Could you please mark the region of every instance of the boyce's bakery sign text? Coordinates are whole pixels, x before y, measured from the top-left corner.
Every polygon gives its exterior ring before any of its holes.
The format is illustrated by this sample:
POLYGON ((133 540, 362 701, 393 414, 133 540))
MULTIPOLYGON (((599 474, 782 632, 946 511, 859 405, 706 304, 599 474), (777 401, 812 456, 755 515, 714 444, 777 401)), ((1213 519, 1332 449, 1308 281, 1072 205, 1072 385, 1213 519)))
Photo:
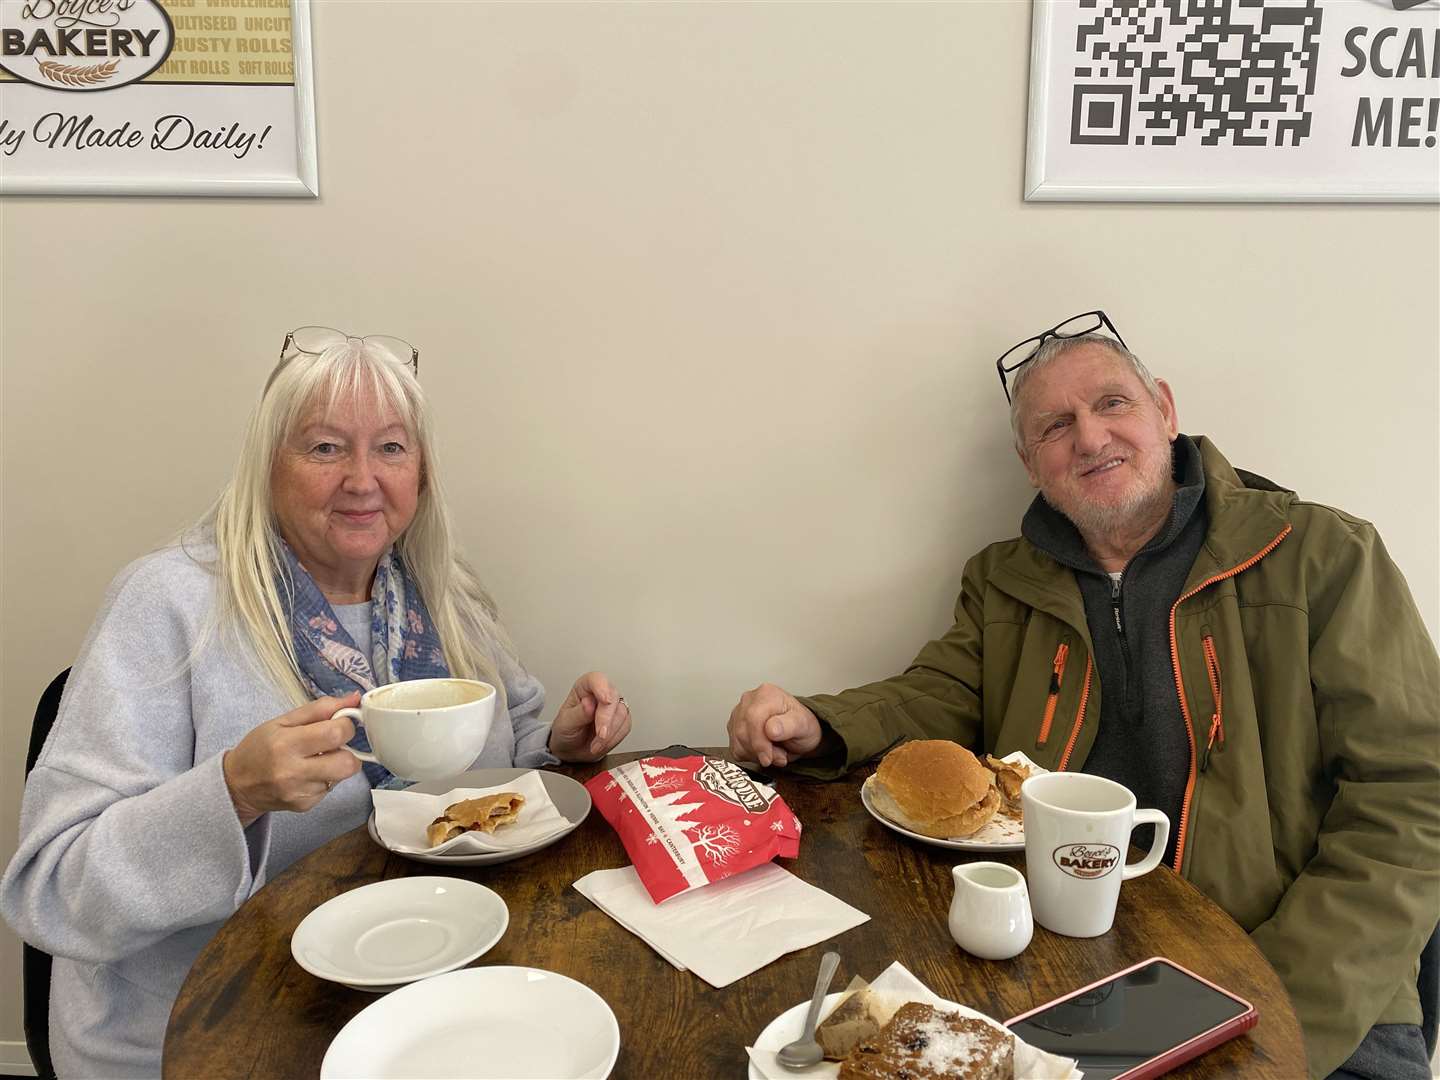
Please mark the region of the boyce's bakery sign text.
POLYGON ((0 0, 0 194, 168 194, 314 196, 318 194, 308 0, 0 0))
POLYGON ((170 17, 156 0, 0 0, 0 68, 20 79, 46 88, 73 91, 100 91, 113 89, 144 78, 163 63, 173 47, 174 33, 170 17))

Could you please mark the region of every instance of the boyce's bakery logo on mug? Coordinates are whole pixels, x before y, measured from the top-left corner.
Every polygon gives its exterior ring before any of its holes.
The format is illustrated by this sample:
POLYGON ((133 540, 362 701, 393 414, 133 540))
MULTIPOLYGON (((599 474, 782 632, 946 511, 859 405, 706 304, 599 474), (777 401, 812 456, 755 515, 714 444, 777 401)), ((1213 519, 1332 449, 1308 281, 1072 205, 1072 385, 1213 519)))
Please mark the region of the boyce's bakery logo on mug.
POLYGON ((175 42, 171 18, 156 0, 0 0, 0 68, 22 80, 51 89, 74 91, 102 91, 142 80, 166 60, 175 42))
POLYGON ((1114 846, 1102 844, 1095 845, 1067 844, 1056 848, 1053 853, 1054 862, 1065 873, 1078 879, 1094 879, 1103 877, 1110 873, 1119 862, 1121 852, 1114 846))

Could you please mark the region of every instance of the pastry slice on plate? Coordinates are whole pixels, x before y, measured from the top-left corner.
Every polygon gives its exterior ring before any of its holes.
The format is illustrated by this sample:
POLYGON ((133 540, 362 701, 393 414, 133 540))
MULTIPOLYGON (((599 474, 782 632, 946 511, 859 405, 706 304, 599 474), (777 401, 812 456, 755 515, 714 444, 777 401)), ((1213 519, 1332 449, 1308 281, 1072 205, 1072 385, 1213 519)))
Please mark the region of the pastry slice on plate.
POLYGON ((525 801, 523 796, 515 792, 503 792, 464 800, 450 805, 442 816, 435 819, 427 828, 427 838, 430 846, 435 847, 469 831, 493 833, 499 828, 517 820, 525 801))

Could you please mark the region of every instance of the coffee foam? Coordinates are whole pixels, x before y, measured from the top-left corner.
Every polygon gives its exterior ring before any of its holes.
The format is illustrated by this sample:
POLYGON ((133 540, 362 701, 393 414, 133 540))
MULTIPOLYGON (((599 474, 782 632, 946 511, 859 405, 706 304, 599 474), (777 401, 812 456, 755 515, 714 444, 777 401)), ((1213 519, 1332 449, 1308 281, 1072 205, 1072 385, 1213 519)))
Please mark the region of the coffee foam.
POLYGON ((459 680, 445 680, 441 679, 393 683, 373 691, 369 697, 370 704, 381 709, 409 709, 420 710, 453 707, 481 701, 493 694, 493 689, 487 685, 459 680))

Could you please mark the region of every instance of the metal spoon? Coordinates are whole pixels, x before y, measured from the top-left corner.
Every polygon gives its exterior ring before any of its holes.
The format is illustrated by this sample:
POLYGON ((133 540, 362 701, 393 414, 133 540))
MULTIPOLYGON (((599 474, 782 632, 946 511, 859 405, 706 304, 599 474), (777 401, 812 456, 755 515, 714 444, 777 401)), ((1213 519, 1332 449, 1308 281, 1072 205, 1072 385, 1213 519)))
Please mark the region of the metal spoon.
POLYGON ((821 1006, 839 963, 840 958, 837 952, 825 952, 822 958, 814 991, 801 1037, 781 1048, 776 1055, 777 1061, 786 1069, 804 1069, 819 1063, 823 1056, 822 1048, 814 1037, 821 1006))

